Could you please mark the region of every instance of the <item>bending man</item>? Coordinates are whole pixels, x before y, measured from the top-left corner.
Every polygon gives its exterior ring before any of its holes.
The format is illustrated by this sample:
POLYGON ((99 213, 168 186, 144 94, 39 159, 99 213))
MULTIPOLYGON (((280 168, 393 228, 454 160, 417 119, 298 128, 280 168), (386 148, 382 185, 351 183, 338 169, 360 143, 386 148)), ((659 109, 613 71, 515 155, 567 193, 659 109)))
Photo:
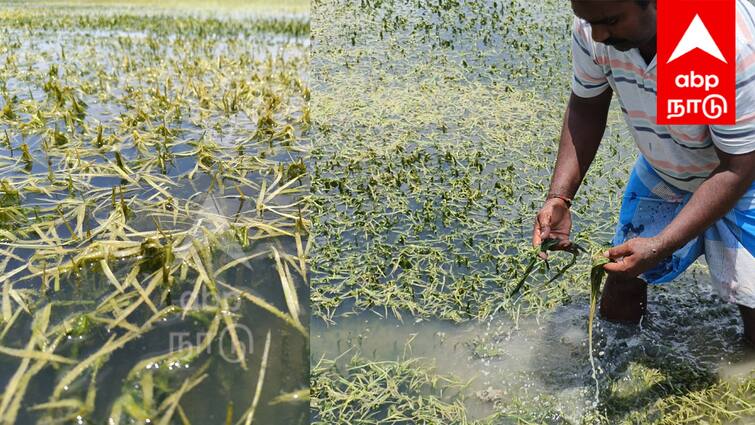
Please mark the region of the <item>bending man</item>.
POLYGON ((626 120, 640 152, 625 190, 613 246, 606 254, 614 261, 605 265, 608 275, 600 306, 601 317, 613 321, 638 322, 646 311, 647 284, 668 282, 682 273, 701 255, 705 255, 713 284, 723 299, 738 305, 743 319, 746 339, 755 346, 755 142, 755 7, 745 0, 736 0, 736 124, 727 126, 705 125, 668 126, 655 124, 656 86, 656 2, 645 0, 571 0, 575 17, 572 39, 573 74, 572 91, 566 110, 555 169, 546 201, 537 216, 532 243, 538 246, 545 237, 561 239, 557 248, 568 248, 571 223, 569 207, 595 155, 603 135, 612 94, 616 93, 626 120))

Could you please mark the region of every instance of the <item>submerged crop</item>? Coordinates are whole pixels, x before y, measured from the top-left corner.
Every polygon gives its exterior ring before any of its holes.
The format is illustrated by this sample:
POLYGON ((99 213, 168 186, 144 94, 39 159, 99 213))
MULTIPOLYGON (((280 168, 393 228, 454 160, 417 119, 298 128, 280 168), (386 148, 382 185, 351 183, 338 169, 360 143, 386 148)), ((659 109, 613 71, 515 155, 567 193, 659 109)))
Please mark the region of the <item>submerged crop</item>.
MULTIPOLYGON (((312 366, 354 355, 356 371, 376 363, 408 360, 390 348, 416 337, 421 365, 443 362, 442 373, 475 378, 462 392, 463 420, 497 423, 633 423, 638 417, 648 423, 663 423, 664 418, 701 418, 716 423, 753 417, 752 395, 742 395, 754 378, 742 373, 728 381, 716 375, 722 361, 748 364, 737 338, 738 322, 731 323, 732 309, 696 284, 706 278, 697 270, 674 286, 655 288, 649 298, 656 303, 640 328, 632 331, 595 320, 594 347, 588 347, 591 296, 598 298, 590 279, 590 261, 577 261, 573 268, 560 274, 573 258, 569 253, 552 253, 549 266, 536 260, 524 282, 532 257, 531 237, 534 218, 547 192, 572 74, 569 53, 572 13, 561 1, 408 2, 364 0, 359 2, 321 1, 313 3, 312 195, 309 201, 312 222, 311 279, 313 318, 312 366), (642 387, 632 399, 621 396, 621 384, 629 379, 642 387), (640 363, 648 375, 663 376, 657 383, 637 375, 632 363, 640 363), (594 406, 596 380, 601 396, 594 406), (511 298, 519 281, 523 287, 511 298)), ((623 188, 636 154, 617 102, 610 112, 603 144, 573 204, 573 239, 587 247, 607 245, 612 236, 623 188)), ((341 369, 312 378, 319 389, 313 409, 317 418, 337 418, 337 412, 383 415, 391 406, 369 409, 379 396, 367 394, 355 401, 328 389, 368 382, 341 369)), ((445 423, 441 412, 429 416, 421 406, 390 400, 402 416, 426 423, 445 423)), ((409 375, 398 368, 386 368, 381 378, 388 389, 409 375)))
POLYGON ((67 8, 37 4, 28 8, 5 6, 0 10, 0 228, 0 383, 0 423, 130 423, 148 420, 161 424, 209 421, 212 416, 245 423, 277 415, 292 423, 304 423, 307 413, 300 395, 307 385, 307 282, 308 218, 303 199, 309 189, 304 161, 308 148, 309 109, 307 15, 223 16, 165 10, 156 13, 122 6, 106 10, 97 5, 67 8))
MULTIPOLYGON (((566 96, 568 59, 559 44, 567 40, 560 32, 568 26, 568 15, 549 3, 531 9, 519 3, 500 3, 419 5, 382 2, 350 6, 339 2, 318 3, 314 29, 315 87, 312 104, 316 129, 313 152, 312 215, 315 244, 312 273, 313 305, 316 315, 332 321, 338 314, 369 309, 395 315, 407 312, 420 317, 436 317, 457 321, 485 318, 498 311, 514 314, 524 308, 533 312, 546 310, 568 299, 569 279, 559 279, 552 285, 524 294, 520 303, 512 303, 507 295, 523 274, 530 259, 519 254, 529 251, 532 220, 547 186, 563 111, 560 103, 566 96), (535 66, 529 59, 535 34, 547 34, 537 43, 540 60, 552 66, 535 66), (529 48, 520 50, 511 46, 512 40, 529 48)), ((618 195, 629 165, 628 140, 615 119, 607 133, 607 139, 574 210, 580 221, 575 238, 601 243, 608 239, 614 218, 609 212, 618 205, 618 195)), ((558 269, 569 257, 553 260, 558 269)))

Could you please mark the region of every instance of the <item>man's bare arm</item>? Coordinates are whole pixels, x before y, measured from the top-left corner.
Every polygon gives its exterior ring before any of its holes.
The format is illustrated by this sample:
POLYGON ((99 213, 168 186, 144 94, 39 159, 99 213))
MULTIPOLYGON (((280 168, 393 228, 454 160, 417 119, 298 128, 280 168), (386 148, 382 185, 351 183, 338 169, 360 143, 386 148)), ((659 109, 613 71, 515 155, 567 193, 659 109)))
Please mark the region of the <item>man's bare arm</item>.
POLYGON ((550 187, 550 193, 555 193, 570 198, 574 197, 587 171, 595 156, 605 131, 607 116, 613 91, 609 87, 604 93, 592 98, 581 98, 572 93, 569 100, 564 119, 556 164, 550 187))
POLYGON ((640 237, 629 240, 623 244, 611 249, 606 253, 608 257, 618 261, 604 266, 607 271, 622 273, 632 276, 636 276, 648 270, 691 240, 701 234, 711 225, 731 210, 752 184, 755 178, 755 152, 739 155, 732 155, 716 150, 720 160, 719 165, 694 193, 689 201, 667 227, 658 236, 647 238, 640 237))
MULTIPOLYGON (((572 199, 577 191, 599 147, 604 131, 613 90, 609 89, 594 98, 581 98, 572 93, 566 109, 560 138, 558 154, 549 193, 572 199)), ((553 238, 562 241, 553 249, 564 249, 568 247, 571 227, 571 216, 566 202, 558 197, 549 197, 538 213, 533 230, 532 242, 534 246, 539 246, 544 238, 553 238)), ((546 253, 541 253, 541 257, 546 257, 546 253)))

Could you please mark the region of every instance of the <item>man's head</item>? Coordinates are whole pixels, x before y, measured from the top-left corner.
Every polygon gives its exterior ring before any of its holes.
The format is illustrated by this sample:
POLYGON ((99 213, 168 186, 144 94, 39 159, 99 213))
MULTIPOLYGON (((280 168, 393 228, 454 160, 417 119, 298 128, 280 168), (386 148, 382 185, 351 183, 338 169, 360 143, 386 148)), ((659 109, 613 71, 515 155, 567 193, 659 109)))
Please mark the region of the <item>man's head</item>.
POLYGON ((597 42, 612 46, 619 50, 624 51, 634 48, 639 48, 653 41, 656 34, 656 0, 572 0, 572 8, 576 16, 585 20, 592 25, 592 38, 597 42))

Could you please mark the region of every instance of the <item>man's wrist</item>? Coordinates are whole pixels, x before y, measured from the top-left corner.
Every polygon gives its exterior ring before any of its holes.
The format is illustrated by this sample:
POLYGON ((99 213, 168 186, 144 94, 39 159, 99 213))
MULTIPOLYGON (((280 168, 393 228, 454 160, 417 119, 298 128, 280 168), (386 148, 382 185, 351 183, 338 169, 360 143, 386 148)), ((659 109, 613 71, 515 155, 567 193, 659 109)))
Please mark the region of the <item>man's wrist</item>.
POLYGON ((664 257, 669 256, 682 247, 684 244, 672 237, 662 232, 654 237, 656 241, 656 248, 664 257))
POLYGON ((552 200, 553 199, 557 199, 563 201, 567 207, 568 208, 570 208, 572 204, 572 198, 568 196, 562 194, 551 192, 546 197, 546 201, 552 200))

